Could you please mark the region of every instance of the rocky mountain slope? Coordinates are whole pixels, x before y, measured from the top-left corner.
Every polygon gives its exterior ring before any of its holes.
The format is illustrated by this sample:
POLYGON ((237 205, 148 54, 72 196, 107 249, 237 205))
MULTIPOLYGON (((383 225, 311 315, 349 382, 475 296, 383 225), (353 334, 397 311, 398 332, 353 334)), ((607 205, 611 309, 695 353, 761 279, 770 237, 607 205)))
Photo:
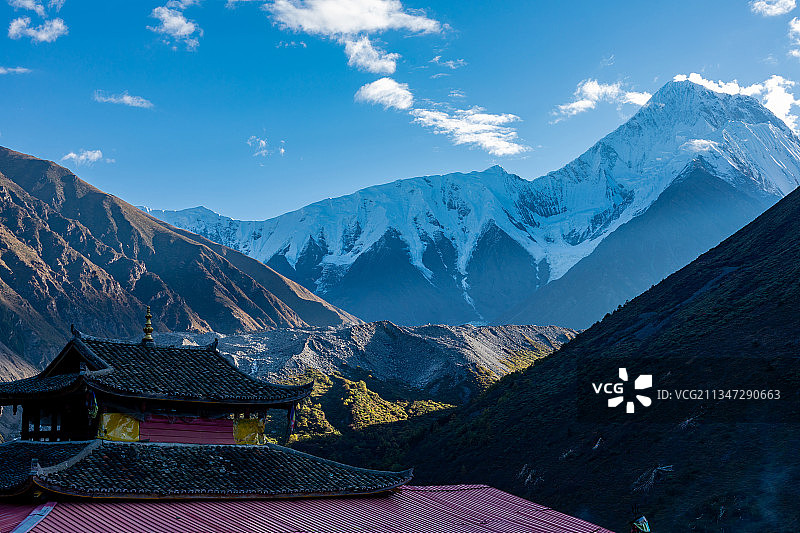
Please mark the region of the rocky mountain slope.
MULTIPOLYGON (((219 350, 232 357, 237 366, 253 375, 274 380, 282 380, 304 374, 309 368, 325 375, 339 374, 353 380, 365 380, 370 385, 380 381, 379 388, 389 386, 410 392, 416 397, 425 397, 453 403, 462 403, 507 373, 524 368, 555 350, 575 336, 575 331, 560 327, 518 326, 481 327, 436 325, 413 327, 402 327, 386 321, 335 328, 307 328, 277 329, 256 333, 220 336, 219 350)), ((157 342, 168 344, 203 344, 211 341, 215 334, 164 333, 155 335, 157 342)))
POLYGON ((800 443, 800 395, 800 282, 800 191, 795 191, 727 240, 610 315, 537 365, 503 379, 440 428, 429 433, 402 461, 413 466, 419 483, 485 482, 622 531, 632 504, 638 504, 649 518, 654 531, 794 531, 800 529, 799 497, 800 461, 795 451, 800 443), (620 367, 632 374, 651 374, 653 386, 650 407, 640 404, 632 414, 605 405, 606 396, 593 394, 592 383, 616 382, 620 367), (708 399, 658 398, 656 389, 675 395, 680 389, 722 391, 708 399), (748 398, 746 391, 774 391, 770 397, 748 398))
POLYGON ((120 199, 100 191, 57 164, 0 147, 0 343, 37 367, 55 355, 69 336, 69 324, 104 336, 125 337, 140 332, 146 304, 150 305, 162 330, 213 330, 231 333, 277 327, 342 325, 359 321, 259 262, 150 217, 120 199))
MULTIPOLYGON (((560 170, 528 182, 495 166, 482 172, 413 178, 371 187, 343 197, 325 200, 267 221, 255 222, 232 220, 200 207, 181 211, 149 211, 152 215, 254 257, 341 307, 369 320, 388 319, 401 324, 487 322, 552 323, 536 302, 538 290, 563 276, 622 226, 646 214, 667 190, 670 194, 659 205, 659 213, 640 220, 638 233, 658 242, 660 253, 641 260, 632 250, 619 265, 628 269, 607 280, 598 295, 586 295, 589 312, 553 314, 563 326, 584 327, 722 240, 800 184, 800 139, 779 119, 750 96, 719 94, 687 81, 666 83, 631 119, 560 170), (707 187, 670 186, 701 164, 710 180, 707 187), (683 220, 690 202, 703 206, 705 213, 683 220), (625 279, 637 280, 629 286, 619 282, 625 279)), ((575 285, 591 285, 598 280, 583 275, 578 282, 562 283, 550 300, 574 300, 582 295, 568 290, 575 285)), ((616 251, 632 245, 630 238, 619 237, 616 251)), ((594 268, 612 270, 605 260, 595 259, 594 268)))

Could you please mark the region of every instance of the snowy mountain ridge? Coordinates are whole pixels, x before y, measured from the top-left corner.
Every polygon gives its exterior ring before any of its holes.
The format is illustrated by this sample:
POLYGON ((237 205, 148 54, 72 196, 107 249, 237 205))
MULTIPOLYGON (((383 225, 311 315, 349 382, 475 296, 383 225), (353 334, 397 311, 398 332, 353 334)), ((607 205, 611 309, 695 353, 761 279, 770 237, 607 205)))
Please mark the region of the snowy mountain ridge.
POLYGON ((312 290, 324 296, 336 284, 361 255, 375 248, 387 234, 396 234, 408 248, 409 261, 431 283, 434 273, 423 258, 432 243, 450 242, 454 252, 452 277, 463 290, 463 300, 473 305, 469 267, 479 241, 493 225, 523 248, 538 271, 543 271, 541 285, 559 278, 581 259, 589 255, 606 236, 647 209, 682 171, 699 160, 721 179, 752 196, 783 197, 800 184, 800 139, 779 119, 752 97, 717 93, 688 81, 666 83, 632 118, 561 169, 529 181, 494 166, 482 172, 460 173, 406 179, 363 189, 347 196, 325 200, 265 221, 240 221, 224 217, 202 207, 177 211, 149 211, 151 215, 267 262, 281 255, 292 268, 316 262, 312 290))

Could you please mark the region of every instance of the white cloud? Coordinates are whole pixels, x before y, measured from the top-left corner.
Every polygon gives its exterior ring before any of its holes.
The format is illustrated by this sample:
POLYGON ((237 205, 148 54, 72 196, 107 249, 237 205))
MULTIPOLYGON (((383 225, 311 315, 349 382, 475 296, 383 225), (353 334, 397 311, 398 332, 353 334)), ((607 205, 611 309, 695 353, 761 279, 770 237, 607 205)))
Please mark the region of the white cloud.
POLYGON ((789 26, 789 36, 791 44, 794 48, 790 50, 789 54, 797 58, 800 58, 800 18, 795 17, 790 21, 789 26))
POLYGON ((795 98, 794 94, 788 91, 797 83, 777 75, 773 75, 763 83, 763 92, 758 93, 761 97, 763 105, 784 121, 793 131, 798 132, 798 116, 791 113, 793 107, 800 107, 800 99, 795 98))
POLYGON ((462 91, 457 89, 453 89, 455 90, 451 90, 448 96, 452 98, 465 98, 466 94, 462 91))
POLYGON ((307 44, 303 41, 280 41, 276 46, 276 48, 291 48, 298 47, 307 48, 307 44))
POLYGON ((717 148, 719 144, 718 142, 702 139, 691 139, 683 144, 680 148, 687 151, 698 153, 711 151, 717 148))
POLYGON ((640 92, 630 91, 625 93, 624 97, 625 101, 624 103, 631 103, 636 105, 643 106, 650 99, 652 95, 647 92, 640 92))
POLYGON ((646 92, 627 91, 622 88, 621 82, 610 84, 601 83, 593 79, 588 79, 579 83, 574 94, 574 101, 559 105, 553 113, 556 117, 551 123, 559 122, 564 119, 595 108, 599 102, 606 102, 620 104, 630 103, 641 106, 649 100, 652 95, 646 92))
POLYGON ((330 37, 404 29, 419 33, 432 33, 441 31, 442 27, 438 21, 428 18, 423 12, 406 10, 399 0, 276 0, 263 6, 272 15, 282 28, 330 37))
POLYGON ((511 114, 489 114, 481 107, 474 107, 469 109, 457 109, 452 112, 428 109, 413 109, 411 114, 416 122, 426 127, 434 128, 434 133, 448 135, 456 145, 467 144, 477 146, 491 154, 497 156, 515 155, 531 149, 517 141, 517 131, 507 125, 519 120, 518 116, 511 114))
POLYGON ((8 4, 12 7, 16 9, 24 9, 28 10, 33 11, 41 17, 45 17, 45 9, 43 5, 35 0, 9 0, 8 4))
POLYGON ((166 7, 174 9, 183 10, 191 6, 195 5, 199 5, 199 0, 170 0, 166 3, 166 7))
POLYGON ((796 0, 754 0, 750 2, 750 7, 752 12, 763 16, 777 16, 786 14, 793 10, 796 6, 796 0))
POLYGON ((437 55, 429 61, 432 63, 437 64, 454 70, 461 67, 466 65, 467 63, 464 59, 448 60, 443 61, 439 55, 437 55))
POLYGON ((408 88, 408 84, 396 82, 393 78, 385 77, 364 85, 355 93, 355 101, 382 105, 386 108, 393 108, 401 110, 406 110, 412 107, 414 99, 412 94, 408 88))
POLYGON ((26 68, 20 67, 0 67, 0 75, 9 74, 20 74, 29 73, 32 71, 26 68))
POLYGON ((689 76, 681 74, 674 76, 673 81, 688 81, 702 86, 713 91, 726 94, 745 94, 752 95, 757 85, 746 87, 740 86, 736 80, 729 82, 720 81, 716 82, 703 78, 700 74, 692 73, 689 76))
POLYGON ((65 0, 50 0, 48 4, 48 8, 55 10, 57 13, 62 8, 65 2, 65 0))
POLYGON ((106 95, 103 91, 96 90, 94 94, 94 100, 98 102, 120 104, 132 107, 145 108, 153 108, 153 103, 143 97, 130 95, 127 91, 117 94, 106 95))
MULTIPOLYGON (((519 120, 518 116, 511 114, 490 114, 478 106, 467 109, 437 109, 413 108, 414 98, 407 84, 399 83, 387 76, 361 87, 355 95, 356 101, 383 105, 386 109, 391 108, 408 111, 416 123, 433 129, 434 133, 446 135, 457 145, 466 144, 476 146, 496 156, 515 155, 531 149, 517 141, 517 131, 510 124, 519 120)), ((453 90, 452 96, 463 97, 463 93, 453 90)))
MULTIPOLYGON (((91 165, 103 159, 102 151, 98 149, 94 150, 83 150, 83 149, 76 152, 70 152, 61 158, 62 161, 73 161, 76 166, 87 165, 91 165)), ((109 159, 105 162, 114 162, 114 160, 109 159)))
POLYGON ((28 37, 37 42, 54 42, 58 37, 68 34, 68 29, 63 20, 59 18, 44 21, 41 25, 35 27, 31 26, 31 18, 26 16, 15 19, 10 23, 8 33, 9 38, 14 39, 18 39, 22 37, 28 37))
POLYGON ((378 48, 375 48, 369 38, 365 34, 357 39, 346 37, 343 41, 345 45, 345 52, 348 57, 348 65, 373 73, 386 74, 391 74, 395 72, 396 68, 396 62, 400 55, 396 53, 388 53, 378 48))
MULTIPOLYGON (((371 35, 391 30, 403 30, 414 33, 440 33, 448 28, 422 11, 405 8, 400 0, 271 0, 263 8, 271 14, 274 21, 283 29, 327 37, 344 45, 349 65, 369 72, 394 75, 400 55, 377 48, 371 39, 371 35)), ((517 132, 510 124, 520 119, 515 115, 486 113, 482 108, 452 109, 431 102, 429 109, 414 108, 414 96, 407 85, 387 76, 360 87, 354 96, 354 101, 380 105, 384 107, 408 112, 416 123, 433 129, 434 133, 448 135, 455 144, 466 144, 476 146, 494 155, 513 155, 531 149, 517 141, 517 132)), ((467 64, 464 59, 443 60, 440 55, 429 61, 452 71, 467 64)), ((465 98, 464 92, 454 90, 448 95, 452 98, 465 98)), ((430 77, 436 79, 450 74, 440 71, 430 77)))
POLYGON ((601 59, 600 66, 602 67, 606 67, 613 66, 615 63, 615 54, 611 54, 607 56, 605 56, 601 59))
POLYGON ((225 7, 228 9, 235 9, 240 4, 246 4, 258 2, 263 4, 265 0, 227 0, 225 7))
MULTIPOLYGON (((247 144, 255 149, 253 156, 258 156, 265 157, 269 154, 268 149, 267 139, 254 136, 252 136, 248 139, 247 144)), ((281 155, 283 155, 283 151, 281 151, 281 155)))
POLYGON ((689 81, 702 86, 710 90, 727 94, 739 94, 757 97, 763 105, 779 118, 785 122, 793 131, 798 132, 798 116, 792 113, 794 107, 800 107, 800 101, 790 90, 798 83, 774 74, 764 82, 741 87, 736 80, 729 82, 718 81, 716 82, 703 78, 700 74, 692 73, 688 75, 676 75, 673 81, 689 81))
POLYGON ((178 2, 170 1, 164 6, 156 7, 152 12, 150 16, 159 20, 159 25, 154 27, 148 26, 151 31, 165 35, 168 44, 173 40, 183 42, 188 50, 194 50, 199 44, 199 39, 203 34, 202 29, 193 21, 186 18, 180 9, 187 7, 195 2, 178 2))

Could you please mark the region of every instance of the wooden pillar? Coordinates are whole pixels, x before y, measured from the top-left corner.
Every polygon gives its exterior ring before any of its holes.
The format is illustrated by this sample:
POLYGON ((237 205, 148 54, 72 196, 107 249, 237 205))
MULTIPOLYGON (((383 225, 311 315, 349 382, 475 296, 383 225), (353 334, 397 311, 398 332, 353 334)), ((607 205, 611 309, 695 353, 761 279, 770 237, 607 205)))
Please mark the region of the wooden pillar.
POLYGON ((296 408, 296 404, 292 403, 289 407, 287 411, 287 425, 284 443, 288 444, 291 436, 294 432, 295 426, 296 408))
POLYGON ((50 411, 50 431, 47 440, 51 441, 55 441, 59 440, 60 432, 60 413, 56 410, 50 411))
POLYGON ((40 420, 40 415, 41 413, 39 404, 32 407, 32 411, 30 417, 32 424, 31 440, 37 441, 41 439, 40 420))
POLYGON ((30 430, 29 426, 30 422, 30 405, 23 405, 22 407, 23 411, 22 413, 21 436, 22 440, 30 440, 30 430))

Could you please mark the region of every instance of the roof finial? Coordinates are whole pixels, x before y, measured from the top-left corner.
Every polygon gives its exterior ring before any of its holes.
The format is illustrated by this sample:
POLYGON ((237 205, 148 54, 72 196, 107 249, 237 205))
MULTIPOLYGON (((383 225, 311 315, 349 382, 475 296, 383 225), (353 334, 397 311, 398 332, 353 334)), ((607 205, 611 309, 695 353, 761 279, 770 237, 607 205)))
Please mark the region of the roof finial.
POLYGON ((145 334, 142 340, 142 344, 154 344, 154 340, 152 336, 153 330, 151 321, 152 317, 149 306, 147 306, 146 315, 145 317, 146 321, 143 330, 145 334))

